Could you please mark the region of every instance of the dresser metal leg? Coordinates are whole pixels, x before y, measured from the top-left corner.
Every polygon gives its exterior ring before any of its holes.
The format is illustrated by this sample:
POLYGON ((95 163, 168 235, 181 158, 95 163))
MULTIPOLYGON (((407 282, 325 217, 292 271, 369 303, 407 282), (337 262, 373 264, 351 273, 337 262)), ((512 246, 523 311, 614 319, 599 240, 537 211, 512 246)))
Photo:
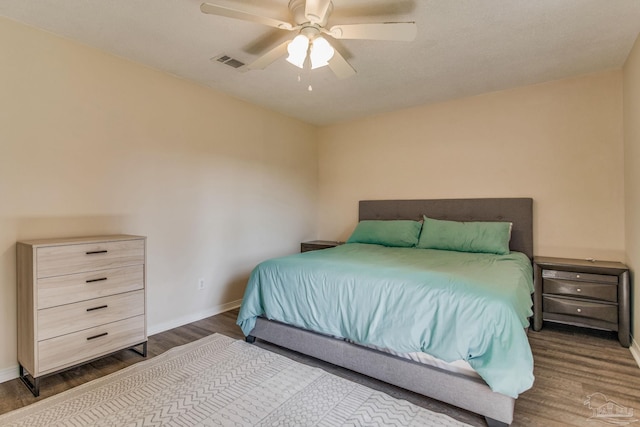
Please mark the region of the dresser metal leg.
POLYGON ((32 377, 28 374, 21 364, 19 364, 19 377, 20 379, 32 393, 35 397, 39 397, 39 388, 40 378, 36 378, 32 377), (28 380, 30 376, 33 380, 33 381, 28 380))
POLYGON ((140 345, 142 345, 142 350, 139 350, 135 347, 131 347, 130 349, 134 352, 144 357, 147 357, 147 342, 146 341, 140 345))

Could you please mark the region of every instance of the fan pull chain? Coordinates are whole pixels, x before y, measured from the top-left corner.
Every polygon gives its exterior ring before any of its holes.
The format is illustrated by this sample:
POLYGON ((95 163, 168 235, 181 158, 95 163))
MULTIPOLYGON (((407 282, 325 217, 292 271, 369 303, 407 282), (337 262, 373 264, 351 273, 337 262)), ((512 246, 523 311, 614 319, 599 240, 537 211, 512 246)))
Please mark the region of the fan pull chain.
MULTIPOLYGON (((309 83, 307 87, 307 91, 311 92, 314 90, 310 81, 311 79, 310 75, 307 74, 309 73, 305 73, 307 78, 305 79, 304 80, 309 80, 309 83)), ((303 80, 303 78, 301 74, 299 73, 297 76, 297 81, 300 83, 304 83, 303 80)))

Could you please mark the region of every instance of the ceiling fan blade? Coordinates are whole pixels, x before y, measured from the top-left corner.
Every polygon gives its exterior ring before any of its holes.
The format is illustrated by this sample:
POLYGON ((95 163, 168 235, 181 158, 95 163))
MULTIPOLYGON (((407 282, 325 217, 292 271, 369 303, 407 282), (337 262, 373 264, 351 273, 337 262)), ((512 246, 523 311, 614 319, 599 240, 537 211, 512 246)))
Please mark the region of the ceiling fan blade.
POLYGON ((267 33, 249 42, 245 45, 241 47, 242 51, 248 54, 257 56, 261 55, 272 47, 285 41, 286 40, 290 40, 290 34, 276 29, 269 29, 267 33))
POLYGON ((331 0, 306 0, 305 7, 305 16, 310 22, 315 24, 326 23, 327 15, 331 4, 331 0))
POLYGON ((354 24, 338 25, 331 27, 327 32, 336 39, 356 39, 379 40, 404 41, 413 41, 417 34, 417 27, 415 22, 386 22, 384 23, 374 23, 354 24))
POLYGON ((202 3, 200 8, 203 13, 227 17, 261 24, 285 30, 294 30, 293 24, 275 19, 254 14, 250 12, 211 3, 202 3))
POLYGON ((356 72, 341 54, 336 50, 335 50, 332 58, 328 64, 330 68, 336 76, 340 79, 344 79, 352 76, 356 74, 356 72))
POLYGON ((287 53, 287 47, 290 42, 291 41, 287 40, 279 45, 272 49, 249 65, 247 68, 251 70, 260 70, 264 69, 282 56, 287 53))

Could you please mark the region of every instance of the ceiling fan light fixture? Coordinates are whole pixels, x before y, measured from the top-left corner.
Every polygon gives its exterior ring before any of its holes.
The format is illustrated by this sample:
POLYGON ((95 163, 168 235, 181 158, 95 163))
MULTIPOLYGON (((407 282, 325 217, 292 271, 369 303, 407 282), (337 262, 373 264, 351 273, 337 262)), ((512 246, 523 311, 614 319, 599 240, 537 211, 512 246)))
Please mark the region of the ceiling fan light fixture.
POLYGON ((334 50, 327 40, 319 36, 326 33, 334 39, 404 41, 413 41, 417 35, 417 27, 415 22, 380 22, 348 23, 331 26, 327 26, 334 8, 332 0, 288 0, 288 9, 293 19, 289 22, 257 14, 250 8, 243 6, 228 6, 229 0, 208 0, 199 7, 203 13, 260 24, 282 30, 300 32, 294 40, 281 42, 246 67, 253 70, 264 69, 288 52, 287 61, 301 69, 310 68, 314 69, 328 65, 332 72, 341 79, 353 76, 357 73, 339 51, 334 50))
POLYGON ((328 65, 328 61, 334 56, 335 50, 325 38, 321 37, 316 37, 313 41, 310 52, 311 68, 314 69, 328 65))
POLYGON ((286 60, 292 64, 302 69, 306 58, 309 47, 309 40, 304 34, 300 34, 291 41, 287 47, 287 50, 289 54, 286 60))

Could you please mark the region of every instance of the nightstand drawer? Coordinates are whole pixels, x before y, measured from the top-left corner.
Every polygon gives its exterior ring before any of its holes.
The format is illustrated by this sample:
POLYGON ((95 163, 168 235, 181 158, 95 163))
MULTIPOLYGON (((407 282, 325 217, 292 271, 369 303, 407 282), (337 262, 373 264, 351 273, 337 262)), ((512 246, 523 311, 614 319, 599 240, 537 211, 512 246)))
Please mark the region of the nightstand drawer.
POLYGON ((543 308, 544 312, 570 315, 585 318, 600 320, 607 322, 614 323, 618 323, 618 309, 617 305, 609 304, 595 303, 571 299, 560 298, 545 296, 543 299, 543 308))
POLYGON ((542 270, 542 277, 545 279, 559 279, 575 281, 580 281, 598 283, 603 283, 618 284, 618 276, 597 274, 579 272, 548 270, 542 270))
POLYGON ((552 279, 543 279, 543 294, 549 294, 564 295, 568 296, 590 298, 617 303, 617 286, 613 284, 594 283, 573 281, 552 279))
POLYGON ((65 275, 140 264, 144 264, 145 258, 145 243, 143 239, 135 240, 111 241, 82 244, 75 244, 37 248, 37 278, 65 275))

